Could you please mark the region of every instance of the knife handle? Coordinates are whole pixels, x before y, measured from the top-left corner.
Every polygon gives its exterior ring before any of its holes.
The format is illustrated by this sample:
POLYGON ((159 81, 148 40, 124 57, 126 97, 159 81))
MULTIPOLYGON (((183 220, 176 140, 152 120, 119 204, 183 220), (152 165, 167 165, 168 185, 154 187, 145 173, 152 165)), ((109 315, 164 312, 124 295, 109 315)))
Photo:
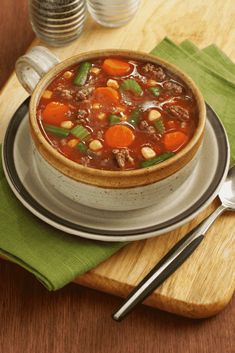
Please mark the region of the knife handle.
POLYGON ((121 305, 112 316, 113 320, 120 321, 140 302, 141 302, 148 296, 170 276, 190 255, 198 246, 204 238, 203 234, 195 235, 195 229, 190 232, 174 245, 174 246, 155 266, 130 294, 128 296, 125 300, 124 304, 121 305))
POLYGON ((112 316, 113 320, 120 321, 140 302, 141 302, 168 278, 183 263, 198 246, 203 239, 205 234, 208 229, 221 213, 222 213, 227 209, 222 203, 217 209, 202 222, 196 227, 188 233, 170 249, 170 250, 155 266, 128 296, 123 303, 116 311, 112 316))

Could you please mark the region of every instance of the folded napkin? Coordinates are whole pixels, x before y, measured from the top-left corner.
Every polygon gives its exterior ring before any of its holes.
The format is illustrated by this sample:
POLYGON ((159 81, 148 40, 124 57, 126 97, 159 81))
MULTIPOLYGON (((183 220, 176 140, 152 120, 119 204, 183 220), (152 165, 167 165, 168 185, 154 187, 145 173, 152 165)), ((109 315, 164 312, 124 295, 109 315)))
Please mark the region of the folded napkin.
POLYGON ((211 45, 200 51, 194 44, 187 40, 179 45, 177 45, 167 38, 166 38, 152 50, 151 54, 157 55, 170 62, 176 65, 189 75, 193 79, 200 89, 207 103, 209 103, 218 115, 225 127, 229 139, 231 151, 231 163, 235 162, 235 77, 235 64, 219 49, 215 45, 211 45))
MULTIPOLYGON (((70 282, 77 276, 96 266, 124 246, 126 243, 109 243, 87 240, 66 234, 49 226, 34 216, 20 204, 11 191, 7 183, 0 162, 0 254, 23 267, 32 273, 50 290, 56 290, 70 282)), ((191 76, 200 88, 206 100, 215 110, 225 125, 231 146, 231 162, 235 161, 235 88, 235 64, 215 46, 211 45, 200 51, 192 42, 186 41, 178 45, 166 38, 152 50, 152 54, 157 55, 177 65, 191 76)))

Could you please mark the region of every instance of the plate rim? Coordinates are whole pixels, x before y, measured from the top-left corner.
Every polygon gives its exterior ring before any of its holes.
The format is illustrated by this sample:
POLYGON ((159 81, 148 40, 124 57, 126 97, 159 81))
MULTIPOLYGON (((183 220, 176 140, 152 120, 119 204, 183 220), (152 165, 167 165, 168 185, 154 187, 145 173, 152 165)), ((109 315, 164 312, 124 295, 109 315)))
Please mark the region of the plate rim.
MULTIPOLYGON (((218 160, 215 174, 212 182, 197 202, 173 218, 159 224, 133 230, 122 231, 97 229, 76 224, 56 215, 51 211, 47 209, 43 206, 27 191, 19 177, 14 161, 14 145, 16 135, 19 127, 28 112, 28 108, 30 97, 28 97, 19 107, 13 115, 8 125, 3 142, 2 155, 2 161, 4 173, 8 183, 11 189, 19 201, 33 214, 43 221, 57 229, 64 231, 64 232, 85 238, 104 241, 131 241, 144 239, 156 236, 170 231, 188 222, 200 212, 216 197, 218 189, 226 177, 229 168, 230 152, 227 134, 221 121, 213 109, 206 103, 207 114, 209 110, 215 118, 213 124, 218 126, 222 133, 222 137, 216 135, 217 139, 223 139, 224 144, 223 149, 224 154, 218 156, 218 160), (218 169, 222 172, 217 174, 218 169), (221 157, 225 154, 225 158, 221 157), (205 196, 209 193, 209 196, 205 196)), ((215 129, 211 121, 210 122, 214 131, 215 129)))

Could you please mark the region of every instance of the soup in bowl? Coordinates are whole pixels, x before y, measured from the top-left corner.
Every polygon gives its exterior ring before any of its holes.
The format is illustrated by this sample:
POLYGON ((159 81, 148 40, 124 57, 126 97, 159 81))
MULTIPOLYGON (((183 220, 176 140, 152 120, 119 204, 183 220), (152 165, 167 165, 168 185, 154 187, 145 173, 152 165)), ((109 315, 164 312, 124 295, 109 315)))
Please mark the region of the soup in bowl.
POLYGON ((32 94, 29 112, 31 132, 36 151, 35 156, 41 177, 49 184, 67 197, 91 207, 109 210, 130 210, 150 206, 178 189, 190 176, 199 158, 205 126, 205 106, 201 93, 191 79, 176 67, 154 56, 143 53, 126 50, 108 50, 85 53, 72 57, 53 67, 43 76, 41 69, 46 60, 54 66, 55 58, 44 49, 39 47, 26 57, 20 58, 16 67, 19 79, 25 85, 25 66, 32 68, 42 77, 32 94))

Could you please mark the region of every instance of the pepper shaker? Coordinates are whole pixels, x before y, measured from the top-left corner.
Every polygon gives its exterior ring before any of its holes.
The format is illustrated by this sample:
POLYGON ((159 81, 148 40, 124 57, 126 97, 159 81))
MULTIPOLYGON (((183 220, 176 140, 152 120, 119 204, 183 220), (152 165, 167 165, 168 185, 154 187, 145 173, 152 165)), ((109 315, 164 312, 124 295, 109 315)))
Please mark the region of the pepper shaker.
POLYGON ((86 0, 29 0, 29 14, 32 27, 36 35, 44 42, 53 46, 63 46, 79 37, 83 29, 86 16, 86 0))

